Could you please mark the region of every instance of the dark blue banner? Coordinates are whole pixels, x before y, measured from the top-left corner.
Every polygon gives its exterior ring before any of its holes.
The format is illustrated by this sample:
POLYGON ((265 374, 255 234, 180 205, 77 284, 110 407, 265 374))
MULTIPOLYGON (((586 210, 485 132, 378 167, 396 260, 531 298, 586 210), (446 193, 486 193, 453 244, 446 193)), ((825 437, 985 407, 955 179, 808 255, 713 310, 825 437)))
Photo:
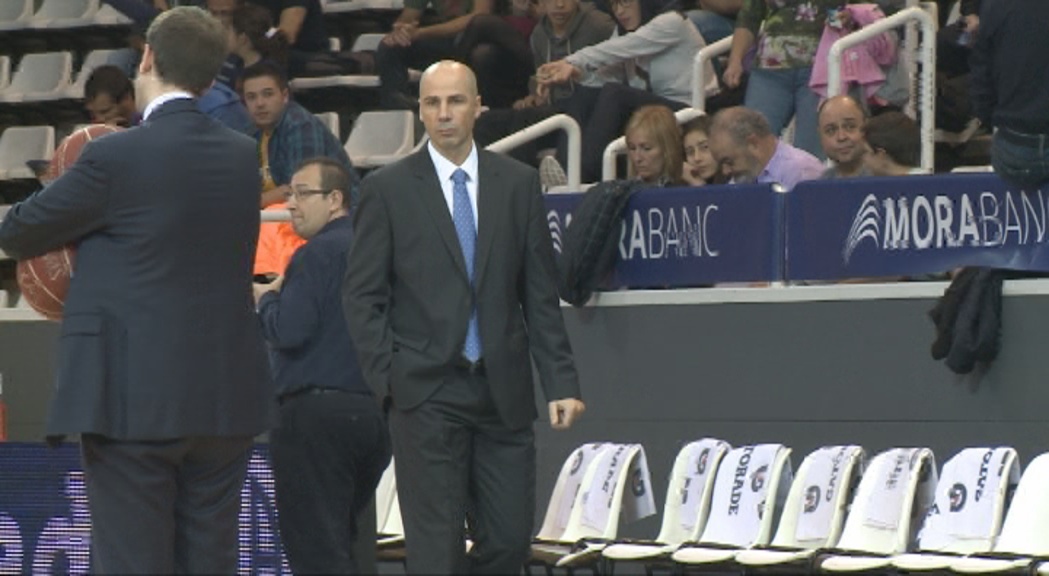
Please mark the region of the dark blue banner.
POLYGON ((854 277, 911 276, 944 272, 960 266, 985 266, 1017 270, 1049 271, 1049 191, 1024 192, 1011 189, 994 174, 948 174, 938 175, 802 182, 791 192, 787 212, 787 276, 789 280, 828 280, 854 277))
MULTIPOLYGON (((87 574, 90 566, 90 518, 84 476, 79 463, 79 446, 66 445, 55 450, 39 444, 0 444, 0 525, 0 574, 87 574)), ((256 447, 249 464, 248 475, 242 491, 239 536, 239 574, 291 574, 280 548, 275 502, 273 478, 265 447, 256 447)))
MULTIPOLYGON (((671 288, 708 285, 723 282, 747 282, 779 280, 782 276, 783 203, 785 195, 773 191, 772 185, 736 185, 695 188, 668 188, 643 190, 634 194, 624 212, 614 277, 607 288, 671 288)), ((571 223, 571 212, 581 199, 583 194, 558 194, 545 196, 549 225, 556 251, 560 253, 563 233, 571 223)))

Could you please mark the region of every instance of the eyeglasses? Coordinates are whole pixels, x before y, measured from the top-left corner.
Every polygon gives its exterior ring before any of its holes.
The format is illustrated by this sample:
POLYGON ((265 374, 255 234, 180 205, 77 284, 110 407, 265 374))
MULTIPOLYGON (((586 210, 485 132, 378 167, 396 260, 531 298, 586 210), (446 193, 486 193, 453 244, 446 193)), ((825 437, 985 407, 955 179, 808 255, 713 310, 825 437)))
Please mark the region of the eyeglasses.
POLYGON ((295 188, 290 191, 284 193, 284 198, 286 202, 294 198, 298 203, 306 197, 313 195, 326 195, 332 192, 334 189, 315 189, 295 188))

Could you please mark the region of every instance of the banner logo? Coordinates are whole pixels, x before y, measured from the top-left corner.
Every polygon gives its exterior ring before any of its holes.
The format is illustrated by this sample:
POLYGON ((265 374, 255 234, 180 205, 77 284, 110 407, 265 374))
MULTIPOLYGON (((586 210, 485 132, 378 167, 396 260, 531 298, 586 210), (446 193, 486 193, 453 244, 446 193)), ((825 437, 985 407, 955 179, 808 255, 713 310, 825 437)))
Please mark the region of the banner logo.
POLYGON ((865 198, 855 216, 842 254, 844 262, 848 264, 857 245, 865 239, 870 239, 877 245, 879 238, 882 221, 878 208, 878 198, 873 194, 868 194, 865 198))
POLYGON ((561 218, 556 210, 549 210, 547 216, 548 227, 552 238, 554 253, 561 254, 563 245, 562 234, 563 229, 566 229, 570 220, 570 216, 567 216, 563 227, 562 225, 561 218))

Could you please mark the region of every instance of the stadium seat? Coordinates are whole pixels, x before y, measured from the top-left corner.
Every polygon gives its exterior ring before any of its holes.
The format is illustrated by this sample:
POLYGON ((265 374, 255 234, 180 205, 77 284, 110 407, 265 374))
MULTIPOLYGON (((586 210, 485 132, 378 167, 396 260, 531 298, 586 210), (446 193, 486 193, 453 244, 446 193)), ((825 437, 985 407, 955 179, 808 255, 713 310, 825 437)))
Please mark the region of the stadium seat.
POLYGON ((322 11, 327 14, 333 14, 353 12, 367 10, 387 10, 394 11, 401 10, 404 6, 403 0, 321 0, 322 11))
POLYGON ((1008 503, 1007 499, 1016 488, 1020 477, 1020 467, 1016 451, 1008 447, 992 448, 968 448, 960 452, 943 465, 936 490, 935 503, 925 520, 919 539, 917 552, 897 556, 891 559, 891 566, 911 573, 946 569, 962 555, 984 553, 991 551, 1002 528, 1002 523, 1008 503))
POLYGON ((99 8, 100 0, 44 0, 30 21, 30 26, 34 28, 69 28, 93 25, 95 22, 94 17, 99 8))
POLYGON ((108 4, 102 4, 93 17, 95 26, 110 26, 129 25, 133 23, 131 19, 108 4))
POLYGON ((376 525, 377 532, 381 534, 384 528, 391 509, 396 498, 396 479, 394 462, 391 457, 391 461, 381 477, 378 485, 376 489, 375 499, 377 524, 376 525))
POLYGON ((732 447, 725 442, 710 437, 688 444, 678 452, 671 472, 660 531, 653 541, 619 541, 608 546, 601 553, 608 562, 647 562, 665 559, 684 542, 698 540, 705 526, 717 471, 723 458, 732 447))
POLYGON ((780 444, 761 444, 736 448, 725 456, 717 473, 708 522, 697 544, 685 544, 672 554, 673 561, 687 566, 720 564, 731 560, 741 548, 768 544, 771 538, 775 518, 793 481, 793 474, 790 459, 791 450, 780 444))
POLYGON ((0 3, 0 31, 10 31, 22 29, 28 27, 33 14, 34 0, 5 0, 0 3))
POLYGON ((345 145, 345 149, 354 166, 360 168, 369 168, 381 166, 391 163, 410 153, 415 145, 415 122, 413 114, 405 109, 391 111, 369 111, 361 113, 357 118, 345 145))
POLYGON ((340 120, 337 112, 323 112, 321 113, 315 113, 314 116, 324 124, 332 133, 337 139, 340 139, 340 120))
MULTIPOLYGON (((531 564, 539 564, 547 566, 573 567, 573 562, 595 559, 592 549, 600 550, 617 537, 621 512, 625 512, 624 499, 627 484, 632 483, 635 496, 647 497, 651 502, 651 489, 638 495, 637 486, 650 487, 649 475, 643 447, 639 444, 603 444, 598 447, 586 469, 572 502, 565 529, 558 539, 546 539, 542 530, 532 546, 531 564)), ((575 456, 571 465, 578 469, 585 460, 575 456), (574 466, 575 459, 579 459, 580 466, 574 466)), ((567 500, 569 493, 566 489, 560 497, 567 500)), ((562 501, 559 505, 559 513, 564 510, 562 501)))
POLYGON ((0 92, 0 102, 15 103, 51 100, 63 98, 69 86, 72 64, 72 56, 70 52, 29 53, 22 57, 8 87, 0 92))
POLYGON ((31 160, 49 160, 52 156, 55 146, 55 134, 53 126, 31 126, 27 127, 13 126, 0 133, 0 180, 31 179, 35 178, 35 174, 25 163, 31 160))
POLYGON ((95 69, 101 66, 112 63, 114 57, 119 55, 122 51, 115 49, 109 50, 93 50, 86 56, 72 84, 67 87, 65 91, 65 97, 72 99, 80 99, 84 98, 84 87, 88 78, 95 69))
POLYGON ((770 546, 760 546, 740 551, 734 558, 735 563, 749 567, 807 564, 818 549, 835 546, 841 535, 848 506, 865 464, 865 452, 860 446, 832 446, 818 449, 806 457, 800 467, 789 492, 775 536, 770 546))
MULTIPOLYGON (((983 574, 1022 571, 1027 574, 1038 557, 1042 560, 1049 555, 1049 489, 1049 452, 1034 458, 1024 471, 1003 524, 1002 529, 992 553, 978 556, 971 556, 954 561, 950 567, 952 572, 970 574, 983 574)), ((1045 573, 1043 564, 1039 564, 1038 573, 1045 573)))
POLYGON ((894 448, 881 453, 873 459, 859 486, 837 547, 817 560, 819 570, 823 572, 861 572, 883 566, 885 557, 904 553, 909 550, 918 525, 933 502, 937 473, 932 452, 926 448, 894 448))
POLYGON ((9 56, 4 55, 0 57, 0 93, 10 84, 10 67, 11 61, 9 56))
MULTIPOLYGON (((378 75, 352 74, 350 75, 324 76, 301 78, 295 78, 289 81, 289 85, 293 91, 301 91, 313 89, 332 88, 365 89, 379 88, 380 82, 378 75)), ((350 50, 354 52, 364 52, 377 50, 384 34, 360 34, 350 50)), ((415 70, 409 70, 409 81, 418 82, 422 72, 415 70)))

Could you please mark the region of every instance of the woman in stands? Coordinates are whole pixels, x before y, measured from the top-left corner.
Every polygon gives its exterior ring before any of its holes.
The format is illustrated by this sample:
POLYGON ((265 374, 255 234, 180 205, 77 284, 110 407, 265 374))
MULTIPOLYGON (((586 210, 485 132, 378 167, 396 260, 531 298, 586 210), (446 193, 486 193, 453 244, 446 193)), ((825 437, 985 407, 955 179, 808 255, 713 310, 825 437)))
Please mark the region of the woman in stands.
MULTIPOLYGON (((242 70, 264 59, 274 62, 286 73, 288 45, 284 37, 273 26, 272 18, 268 9, 254 4, 244 4, 233 11, 230 18, 229 37, 229 51, 239 57, 243 62, 242 70)), ((240 92, 239 79, 236 87, 240 92)))
MULTIPOLYGON (((664 0, 612 0, 611 5, 617 24, 617 34, 608 40, 579 50, 563 59, 543 65, 537 72, 537 79, 543 89, 573 81, 588 85, 603 85, 599 92, 578 91, 566 108, 583 129, 582 171, 585 182, 599 180, 604 147, 620 134, 631 114, 641 106, 657 104, 676 110, 686 107, 691 102, 693 61, 696 53, 706 45, 699 33, 687 18, 664 0)), ((708 94, 717 90, 717 82, 709 61, 706 65, 707 84, 704 88, 708 94)))
POLYGON ((654 187, 678 186, 683 184, 682 176, 683 156, 681 132, 673 112, 660 104, 640 107, 630 118, 625 129, 625 135, 629 164, 628 173, 631 178, 654 187))
POLYGON ((709 134, 712 121, 710 116, 705 115, 693 119, 681 126, 683 145, 684 161, 682 179, 686 185, 696 187, 711 184, 721 184, 726 183, 727 179, 719 169, 718 165, 713 156, 709 146, 709 134))

